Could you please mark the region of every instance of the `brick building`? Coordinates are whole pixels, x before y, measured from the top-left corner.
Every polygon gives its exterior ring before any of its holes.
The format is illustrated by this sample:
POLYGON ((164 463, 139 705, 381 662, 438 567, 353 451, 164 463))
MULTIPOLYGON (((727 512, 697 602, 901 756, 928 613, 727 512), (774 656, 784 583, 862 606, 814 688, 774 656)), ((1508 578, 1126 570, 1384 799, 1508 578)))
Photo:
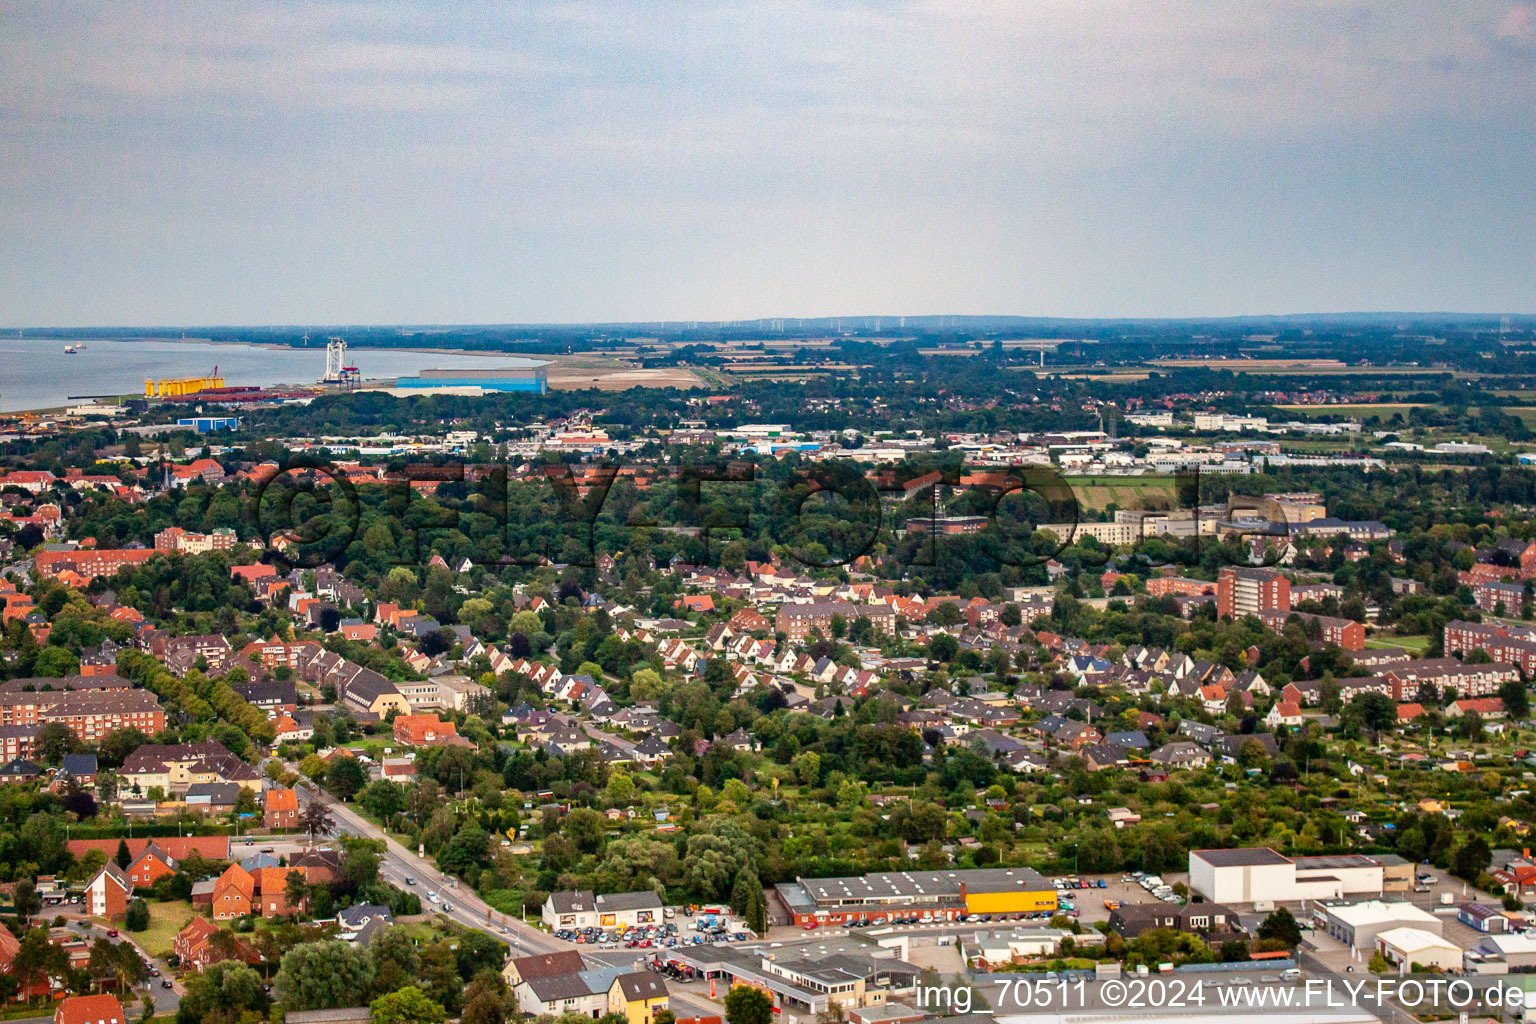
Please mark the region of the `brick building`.
POLYGON ((53 578, 66 569, 71 570, 88 579, 100 576, 111 576, 124 566, 139 566, 158 553, 152 549, 82 549, 43 551, 35 555, 35 566, 41 578, 53 578))
POLYGON ((264 825, 270 829, 292 829, 298 827, 300 815, 297 793, 295 789, 272 789, 265 792, 264 811, 264 825))
POLYGON ((157 533, 154 538, 154 548, 159 551, 178 552, 189 554, 200 554, 213 551, 224 551, 233 550, 237 544, 236 533, 230 529, 217 529, 207 534, 191 532, 175 526, 171 526, 157 533))
POLYGON ((1447 623, 1444 629, 1444 649, 1447 654, 1464 655, 1475 649, 1482 649, 1490 655, 1493 661, 1509 663, 1519 666, 1528 677, 1536 673, 1536 627, 1520 625, 1474 623, 1461 620, 1455 620, 1447 623))
POLYGON ((1319 638, 1322 642, 1334 644, 1345 650, 1363 650, 1365 643, 1364 625, 1348 619, 1298 612, 1277 611, 1260 614, 1267 628, 1276 633, 1282 633, 1289 618, 1293 615, 1305 623, 1316 623, 1319 629, 1319 638))
POLYGON ((775 630, 785 633, 791 641, 804 639, 817 630, 824 636, 831 636, 833 619, 838 616, 849 626, 859 617, 868 618, 878 631, 893 636, 896 630, 895 610, 886 605, 867 605, 838 602, 817 602, 801 604, 785 604, 780 606, 775 619, 775 630))
POLYGON ((1235 618, 1275 611, 1286 612, 1291 608, 1289 579, 1277 571, 1263 568, 1226 567, 1219 570, 1216 591, 1218 616, 1235 618))

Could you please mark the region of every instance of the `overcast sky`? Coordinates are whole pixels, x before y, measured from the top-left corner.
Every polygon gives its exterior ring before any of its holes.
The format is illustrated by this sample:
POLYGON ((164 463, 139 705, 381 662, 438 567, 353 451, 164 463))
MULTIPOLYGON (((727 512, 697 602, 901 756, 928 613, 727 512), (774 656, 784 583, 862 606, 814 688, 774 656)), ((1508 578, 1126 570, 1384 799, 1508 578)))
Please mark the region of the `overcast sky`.
POLYGON ((1499 0, 1323 2, 1319 0, 958 0, 942 3, 734 0, 718 3, 142 2, 0 6, 0 325, 539 322, 878 314, 1185 315, 1370 310, 1536 311, 1536 4, 1499 0))

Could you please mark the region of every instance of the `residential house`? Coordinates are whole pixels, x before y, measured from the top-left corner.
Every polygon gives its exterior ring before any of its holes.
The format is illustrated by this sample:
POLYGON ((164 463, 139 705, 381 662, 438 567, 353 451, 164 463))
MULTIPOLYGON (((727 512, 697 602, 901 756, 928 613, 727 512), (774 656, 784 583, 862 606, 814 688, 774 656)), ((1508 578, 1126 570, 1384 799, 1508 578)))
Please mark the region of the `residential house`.
POLYGON ((113 920, 121 918, 125 915, 133 887, 122 870, 116 863, 109 861, 87 882, 85 905, 90 916, 113 920))
POLYGON ((128 1019, 119 998, 111 993, 101 995, 67 996, 57 1004, 53 1017, 53 1024, 128 1024, 128 1019))
POLYGON ((608 993, 608 1013, 623 1015, 629 1024, 653 1024, 657 1012, 668 1009, 668 989, 664 978, 657 972, 640 971, 621 975, 614 979, 608 993))
POLYGON ((269 789, 264 795, 264 826, 269 829, 295 829, 299 826, 300 814, 298 795, 296 789, 269 789))

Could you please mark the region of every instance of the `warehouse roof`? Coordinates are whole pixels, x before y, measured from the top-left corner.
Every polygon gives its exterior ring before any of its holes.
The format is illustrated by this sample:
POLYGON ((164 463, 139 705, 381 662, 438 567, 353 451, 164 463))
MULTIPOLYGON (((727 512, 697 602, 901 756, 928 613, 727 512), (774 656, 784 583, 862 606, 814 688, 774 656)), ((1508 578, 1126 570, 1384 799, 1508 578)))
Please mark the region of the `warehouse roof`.
POLYGON ((1192 855, 1215 867, 1261 866, 1282 865, 1292 863, 1289 859, 1268 848, 1241 848, 1237 849, 1216 849, 1193 851, 1192 855))
POLYGON ((969 893, 1030 892, 1052 891, 1052 884, 1033 869, 1019 867, 942 871, 881 872, 858 876, 798 880, 801 887, 817 901, 839 901, 855 898, 917 896, 959 896, 963 891, 969 893))

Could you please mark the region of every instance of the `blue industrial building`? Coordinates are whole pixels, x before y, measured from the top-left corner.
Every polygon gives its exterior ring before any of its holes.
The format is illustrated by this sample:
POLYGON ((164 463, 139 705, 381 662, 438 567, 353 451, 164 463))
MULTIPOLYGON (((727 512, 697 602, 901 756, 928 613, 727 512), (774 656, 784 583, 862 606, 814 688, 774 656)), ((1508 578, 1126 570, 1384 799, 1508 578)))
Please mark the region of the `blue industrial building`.
POLYGON ((204 434, 222 430, 237 430, 240 425, 240 418, 231 416, 220 417, 210 416, 199 416, 178 419, 177 426, 189 428, 200 434, 204 434))
POLYGON ((547 376, 544 367, 501 367, 480 369, 423 369, 418 377, 400 377, 395 384, 398 389, 427 389, 477 387, 487 391, 548 393, 547 376))

